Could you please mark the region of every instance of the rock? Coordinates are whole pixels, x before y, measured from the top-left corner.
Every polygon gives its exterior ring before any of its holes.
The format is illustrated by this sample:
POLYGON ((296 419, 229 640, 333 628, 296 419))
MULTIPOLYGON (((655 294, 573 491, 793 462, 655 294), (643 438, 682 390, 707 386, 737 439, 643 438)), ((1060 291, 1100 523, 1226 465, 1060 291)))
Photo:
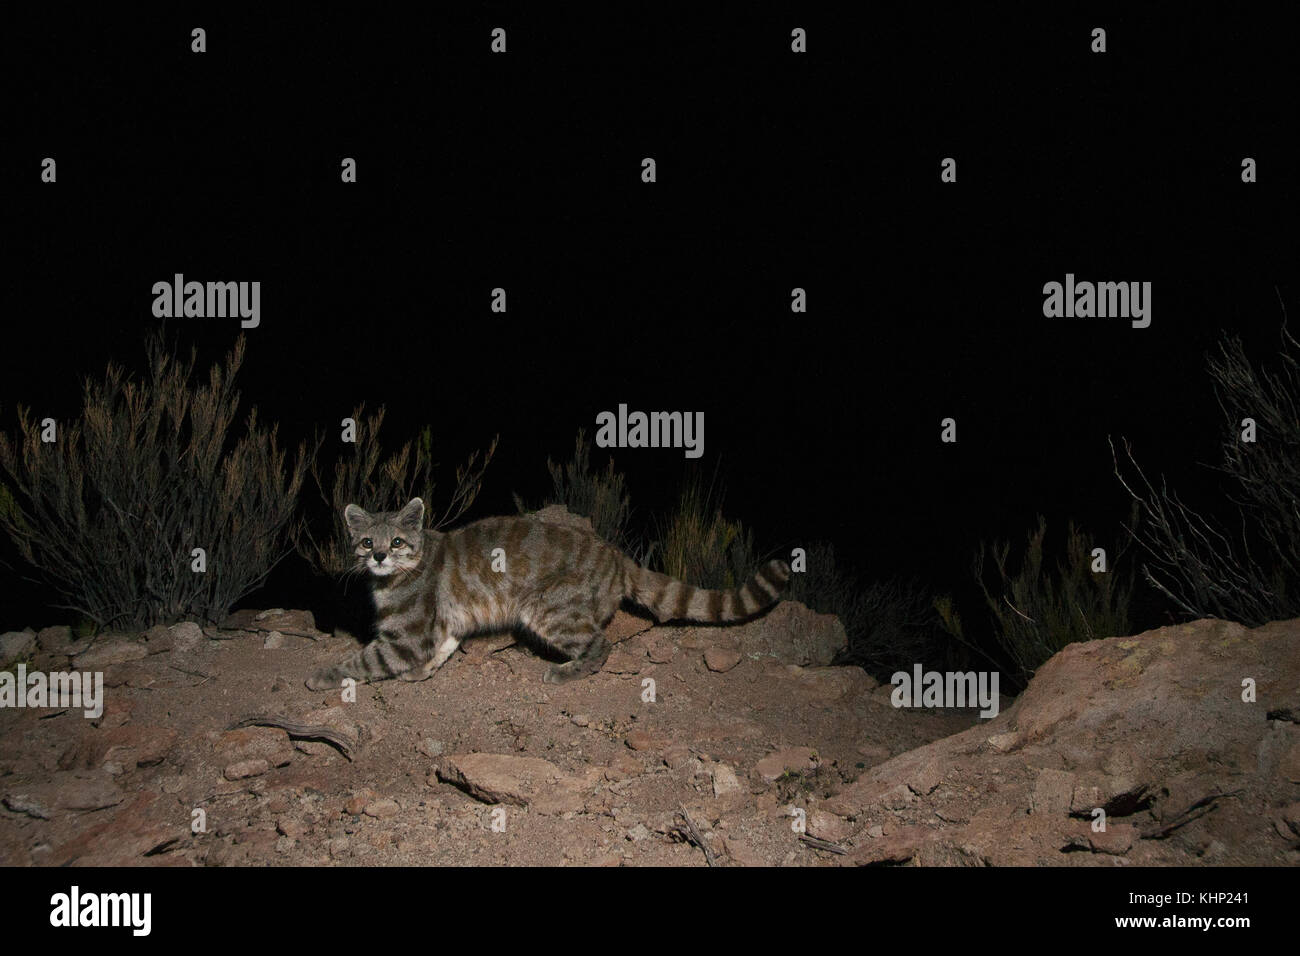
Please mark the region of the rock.
POLYGON ((604 629, 606 640, 612 644, 616 645, 648 630, 655 625, 653 621, 627 613, 620 609, 616 611, 614 616, 604 629))
POLYGON ((621 752, 616 754, 604 772, 605 778, 615 783, 642 774, 644 769, 640 760, 628 752, 621 752))
POLYGON ((692 755, 688 746, 684 744, 674 743, 664 748, 663 755, 663 763, 670 768, 676 770, 686 765, 690 760, 692 755))
POLYGON ((806 747, 794 747, 772 753, 758 761, 755 770, 762 780, 769 783, 773 782, 788 772, 801 773, 813 771, 820 765, 813 750, 806 747))
POLYGON ((424 738, 420 743, 419 748, 421 753, 426 756, 431 758, 435 758, 441 755, 444 751, 445 745, 442 741, 431 738, 424 738))
POLYGON ((148 656, 149 651, 147 646, 138 642, 121 639, 111 639, 94 644, 75 658, 75 666, 78 670, 87 671, 103 670, 111 665, 143 659, 148 656))
POLYGON ((758 867, 767 866, 766 862, 757 852, 733 835, 723 837, 722 849, 737 865, 747 867, 758 867))
POLYGON ((57 764, 60 770, 94 770, 111 763, 119 767, 118 773, 159 764, 167 756, 179 735, 171 728, 145 724, 121 724, 113 727, 109 722, 102 722, 98 733, 82 736, 59 756, 57 764))
POLYGON ((263 649, 282 649, 285 645, 285 637, 280 631, 270 631, 265 638, 263 644, 263 649))
POLYGON ((660 638, 649 642, 647 649, 647 655, 651 662, 659 664, 671 663, 675 656, 675 647, 669 639, 660 638))
POLYGON ((276 827, 277 831, 284 836, 294 840, 300 839, 308 833, 309 829, 302 821, 289 817, 282 817, 277 820, 276 827))
POLYGON ((551 504, 527 515, 534 520, 569 526, 594 534, 593 527, 589 518, 572 513, 563 504, 551 504))
POLYGON ((59 808, 84 811, 97 810, 117 805, 124 799, 124 794, 108 774, 102 773, 80 774, 76 773, 64 774, 54 774, 56 792, 55 803, 59 808))
POLYGON ((774 658, 782 662, 804 666, 830 666, 840 651, 847 646, 847 636, 839 619, 833 615, 816 613, 798 602, 786 600, 779 603, 765 615, 755 620, 733 628, 732 632, 743 655, 754 658, 774 658))
MULTIPOLYGON (((531 807, 539 812, 555 814, 583 809, 582 791, 595 781, 566 775, 552 764, 539 758, 500 754, 476 753, 451 755, 443 758, 437 770, 438 778, 460 787, 479 799, 489 803, 502 803, 531 807)), ((599 778, 601 771, 593 767, 595 779, 599 778)))
POLYGON ((36 636, 37 643, 42 651, 48 653, 66 652, 66 648, 73 642, 72 628, 67 625, 55 625, 41 629, 36 636))
POLYGON ((900 828, 893 832, 868 841, 851 852, 848 857, 849 862, 858 865, 903 864, 917 856, 934 836, 933 832, 923 827, 916 826, 900 828))
POLYGON ((20 791, 5 794, 3 801, 5 807, 16 813, 22 813, 34 818, 47 820, 52 818, 53 814, 52 806, 45 797, 20 791))
POLYGON ((1012 732, 1007 732, 993 735, 988 738, 986 742, 990 748, 1000 753, 1005 753, 1009 752, 1019 745, 1020 741, 1019 734, 1012 732))
POLYGON ((637 823, 627 832, 627 839, 633 842, 637 842, 646 839, 650 836, 650 832, 644 824, 637 823))
POLYGON ((726 764, 715 764, 712 770, 712 782, 714 797, 723 797, 729 794, 741 792, 741 785, 733 768, 726 764))
POLYGON ((192 650, 202 644, 207 639, 201 627, 195 622, 186 621, 175 624, 168 629, 172 642, 173 650, 183 652, 192 650))
POLYGON ((782 666, 777 673, 781 678, 794 681, 797 686, 796 693, 810 702, 830 703, 848 697, 869 697, 877 687, 876 680, 858 667, 825 667, 821 666, 803 667, 791 664, 782 666))
POLYGON ((222 734, 214 746, 215 753, 223 760, 230 763, 242 763, 258 759, 265 760, 268 766, 284 766, 292 761, 293 748, 287 731, 273 727, 248 727, 229 731, 222 734))
POLYGON ((603 673, 624 674, 634 675, 640 672, 643 658, 616 646, 609 654, 602 668, 603 673))
POLYGON ((175 645, 170 629, 165 625, 158 624, 151 627, 140 636, 150 656, 171 651, 175 645))
POLYGON ((1072 773, 1053 769, 1045 769, 1038 772, 1030 804, 1030 812, 1063 815, 1069 813, 1075 788, 1075 778, 1072 773))
POLYGON ((1293 733, 1292 736, 1296 737, 1283 757, 1279 765, 1279 770, 1283 778, 1293 783, 1300 783, 1300 733, 1293 733))
POLYGON ((316 627, 313 613, 308 610, 294 610, 272 609, 259 613, 254 619, 258 629, 265 631, 296 632, 317 635, 322 633, 316 627))
POLYGON ((636 730, 628 734, 625 740, 628 747, 636 751, 662 750, 668 747, 671 742, 667 737, 644 730, 636 730))
POLYGON ((355 816, 361 815, 366 807, 376 800, 377 796, 376 792, 369 788, 364 788, 355 792, 344 805, 344 811, 350 815, 355 816))
POLYGON ((366 805, 363 812, 368 816, 377 819, 388 819, 397 816, 401 811, 399 804, 394 800, 387 798, 373 801, 366 805))
POLYGON ((37 649, 37 634, 29 628, 21 631, 11 631, 0 634, 0 663, 7 663, 27 657, 37 649))
POLYGON ((270 763, 265 759, 259 757, 235 762, 226 766, 223 772, 226 779, 233 781, 261 775, 270 770, 270 763))
POLYGON ((580 727, 587 727, 590 723, 590 718, 584 714, 574 714, 570 719, 573 724, 580 727))
POLYGON ((742 656, 738 651, 715 647, 711 647, 704 652, 704 661, 709 670, 721 673, 729 671, 740 663, 742 656))
POLYGON ((853 826, 845 819, 822 809, 814 809, 807 814, 806 827, 808 835, 835 843, 840 843, 848 839, 853 834, 853 826))
POLYGON ((826 800, 823 805, 826 810, 839 816, 853 818, 860 817, 868 810, 878 807, 894 810, 910 806, 917 798, 916 793, 905 783, 898 782, 884 769, 892 766, 893 760, 871 770, 839 793, 826 800))
MULTIPOLYGON (((310 725, 323 725, 341 734, 356 747, 362 739, 362 727, 352 719, 346 707, 341 704, 329 707, 316 709, 303 715, 298 722, 310 725)), ((335 745, 322 741, 301 739, 293 742, 296 750, 315 756, 338 756, 339 752, 335 745)), ((378 741, 380 735, 371 735, 370 742, 378 741)))
POLYGON ((1089 844, 1093 851, 1117 856, 1121 856, 1128 852, 1136 840, 1138 835, 1137 828, 1130 824, 1118 823, 1110 823, 1105 831, 1099 832, 1090 831, 1088 836, 1089 844))

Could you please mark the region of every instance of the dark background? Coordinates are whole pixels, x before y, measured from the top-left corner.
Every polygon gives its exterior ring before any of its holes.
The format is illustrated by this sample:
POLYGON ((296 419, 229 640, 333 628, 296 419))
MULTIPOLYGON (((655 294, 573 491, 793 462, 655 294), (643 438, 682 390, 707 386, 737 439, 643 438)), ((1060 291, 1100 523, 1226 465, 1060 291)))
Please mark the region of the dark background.
MULTIPOLYGON (((12 430, 16 403, 64 420, 78 412, 81 380, 114 359, 142 371, 156 280, 262 281, 262 326, 250 331, 242 392, 290 440, 328 432, 360 401, 387 406, 390 439, 431 424, 446 464, 502 435, 473 517, 512 511, 511 491, 536 501, 549 489, 545 458, 568 459, 576 431, 607 409, 704 411, 706 457, 690 464, 679 450, 615 450, 639 517, 664 511, 693 467, 726 483, 726 512, 752 526, 764 552, 827 537, 866 580, 919 572, 937 591, 969 588, 971 554, 981 538, 1022 538, 1040 511, 1060 530, 1069 517, 1113 542, 1128 501, 1113 475, 1106 435, 1127 436, 1150 474, 1165 473, 1190 500, 1217 491, 1210 463, 1226 433, 1203 357, 1230 330, 1262 361, 1276 355, 1282 308, 1296 310, 1294 33, 1263 15, 1182 11, 1151 19, 1107 13, 921 11, 906 21, 876 9, 807 15, 798 4, 720 17, 488 5, 472 15, 432 9, 401 16, 263 12, 243 20, 201 12, 75 20, 65 13, 13 26, 12 122, 6 148, 10 274, 0 426, 12 430), (1044 319, 1042 286, 1070 272, 1083 281, 1152 281, 1153 325, 1139 331, 1122 319, 1044 319), (38 182, 42 157, 58 159, 58 185, 38 182), (488 52, 493 26, 508 29, 508 54, 488 52), (1242 157, 1259 161, 1259 184, 1240 183, 1242 157), (358 160, 358 184, 339 183, 342 157, 358 160), (1092 27, 1107 28, 1109 52, 1089 53, 1092 27), (958 419, 958 444, 938 441, 943 417, 958 419), (792 27, 808 30, 808 54, 789 52, 792 27), (957 158, 958 183, 940 183, 940 159, 957 158), (790 290, 807 289, 808 314, 790 314, 790 290), (488 311, 494 286, 508 290, 508 314, 488 311), (190 53, 192 27, 208 29, 208 53, 190 53), (658 183, 639 181, 644 156, 657 159, 658 183)), ((48 592, 23 585, 7 540, 2 629, 55 622, 48 592)), ((237 319, 179 319, 167 328, 208 367, 240 333, 237 319)), ((282 604, 294 595, 269 592, 252 603, 282 604)))

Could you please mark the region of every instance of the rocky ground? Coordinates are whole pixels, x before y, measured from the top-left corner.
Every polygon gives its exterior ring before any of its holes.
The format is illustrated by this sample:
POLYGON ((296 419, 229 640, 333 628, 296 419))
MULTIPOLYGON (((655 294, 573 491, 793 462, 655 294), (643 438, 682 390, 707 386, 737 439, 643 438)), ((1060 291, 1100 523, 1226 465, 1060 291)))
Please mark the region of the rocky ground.
POLYGON ((304 688, 306 675, 355 648, 350 636, 319 633, 307 611, 239 612, 220 629, 189 624, 75 642, 65 627, 5 634, 0 649, 37 671, 102 671, 105 676, 105 712, 91 721, 78 710, 0 708, 0 862, 9 865, 353 865, 496 864, 521 865, 1184 864, 1298 864, 1300 855, 1300 620, 1256 629, 1208 621, 1071 646, 1042 668, 1026 692, 991 721, 966 710, 895 709, 889 693, 858 668, 824 666, 844 637, 837 621, 786 601, 757 622, 730 628, 668 628, 620 612, 608 630, 617 644, 601 673, 563 686, 541 682, 548 662, 508 636, 473 639, 428 682, 359 685, 354 702, 304 688), (251 718, 268 718, 281 726, 234 726, 251 718), (1107 814, 1104 832, 1091 826, 1099 807, 1107 814), (1253 681, 1255 701, 1242 700, 1246 679, 1253 681))

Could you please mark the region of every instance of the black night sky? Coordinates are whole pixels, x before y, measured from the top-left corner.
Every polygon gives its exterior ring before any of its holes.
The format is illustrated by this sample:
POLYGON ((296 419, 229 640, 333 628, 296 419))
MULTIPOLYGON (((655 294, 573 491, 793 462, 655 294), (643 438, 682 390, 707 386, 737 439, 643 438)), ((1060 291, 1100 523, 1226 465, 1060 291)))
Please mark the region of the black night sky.
MULTIPOLYGON (((1040 511, 1057 527, 1070 517, 1111 541, 1128 506, 1112 471, 1106 435, 1130 437, 1144 466, 1193 495, 1211 492, 1224 425, 1202 359, 1227 329, 1242 335, 1253 358, 1274 360, 1283 304, 1296 313, 1294 37, 1259 18, 1181 11, 1151 21, 1093 11, 1077 18, 974 10, 903 21, 877 11, 807 16, 796 6, 710 21, 709 14, 614 16, 493 6, 449 17, 436 7, 399 17, 264 13, 241 21, 172 11, 160 19, 32 23, 11 37, 24 64, 6 144, 9 294, 0 424, 12 431, 17 403, 63 420, 79 409, 80 381, 114 359, 142 371, 154 282, 172 278, 262 281, 262 325, 250 331, 242 394, 291 441, 336 426, 358 401, 387 406, 390 438, 432 424, 446 464, 502 436, 473 517, 513 511, 512 491, 536 501, 548 488, 545 457, 568 458, 576 431, 607 409, 704 411, 705 457, 689 464, 680 450, 617 449, 639 515, 665 510, 692 467, 726 483, 726 512, 752 526, 764 552, 826 537, 868 579, 918 572, 938 591, 969 587, 971 554, 982 538, 1022 539, 1040 511), (1123 319, 1044 319, 1042 286, 1070 274, 1086 280, 1152 282, 1152 326, 1135 330, 1123 319), (492 26, 508 29, 508 54, 488 51, 492 26), (58 184, 38 181, 42 157, 58 159, 58 184), (1092 27, 1108 29, 1108 53, 1088 52, 1092 27), (208 53, 190 53, 190 29, 207 27, 208 53), (790 29, 807 29, 809 53, 790 53, 790 29), (941 418, 957 419, 958 444, 939 442, 941 418), (1258 160, 1259 183, 1241 183, 1242 157, 1258 160), (359 182, 339 183, 340 162, 355 157, 359 182), (489 311, 491 289, 507 289, 508 313, 489 311), (792 288, 807 289, 808 313, 791 314, 792 288), (940 160, 957 159, 957 183, 940 183, 940 160), (656 158, 658 182, 640 182, 641 159, 656 158)), ((236 319, 179 319, 167 329, 208 368, 240 332, 236 319)), ((56 622, 40 589, 8 587, 1 630, 56 622)), ((27 572, 3 543, 10 582, 27 572)))

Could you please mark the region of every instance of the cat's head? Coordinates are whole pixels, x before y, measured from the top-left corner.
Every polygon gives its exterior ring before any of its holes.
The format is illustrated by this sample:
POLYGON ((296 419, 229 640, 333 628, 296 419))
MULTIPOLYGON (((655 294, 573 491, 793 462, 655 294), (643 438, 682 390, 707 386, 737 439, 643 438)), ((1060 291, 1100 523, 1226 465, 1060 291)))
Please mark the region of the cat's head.
POLYGON ((358 563, 372 574, 381 577, 412 570, 419 565, 426 534, 423 530, 424 504, 421 498, 415 498, 399 511, 373 514, 354 504, 346 505, 344 515, 358 563))

